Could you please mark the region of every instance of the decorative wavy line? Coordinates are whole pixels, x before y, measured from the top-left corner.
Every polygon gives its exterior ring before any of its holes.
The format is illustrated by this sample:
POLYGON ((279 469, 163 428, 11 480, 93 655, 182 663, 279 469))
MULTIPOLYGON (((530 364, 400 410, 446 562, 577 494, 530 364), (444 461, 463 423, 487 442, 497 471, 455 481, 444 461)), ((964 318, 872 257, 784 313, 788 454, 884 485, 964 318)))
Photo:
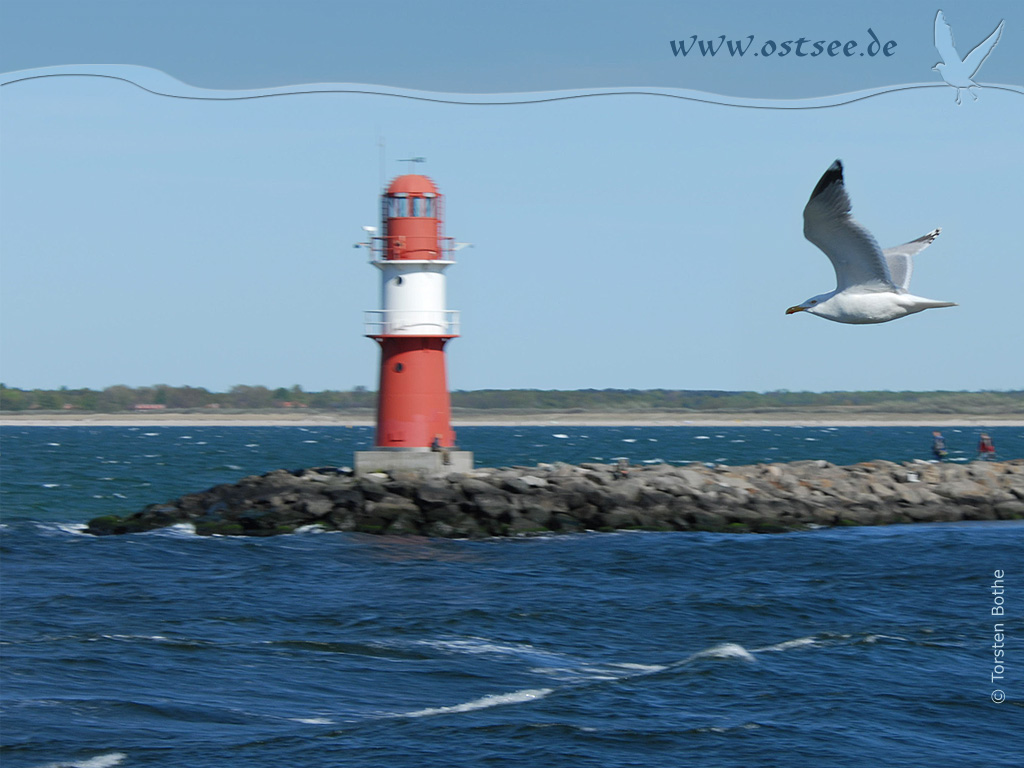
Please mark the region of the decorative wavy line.
MULTIPOLYGON (((547 103, 603 96, 648 96, 672 98, 694 102, 749 109, 816 109, 846 105, 884 94, 928 88, 949 88, 945 82, 915 83, 885 86, 848 93, 797 99, 771 99, 735 97, 693 90, 669 88, 588 88, 560 91, 510 93, 506 94, 449 94, 373 85, 353 84, 308 84, 240 91, 213 91, 186 84, 158 70, 135 66, 99 65, 90 67, 53 67, 0 74, 0 88, 41 79, 84 77, 114 80, 129 84, 151 94, 168 98, 204 101, 233 101, 261 99, 283 96, 311 95, 324 93, 381 96, 452 105, 505 106, 547 103), (162 86, 151 81, 165 79, 162 86)), ((1004 84, 980 84, 983 88, 1010 92, 1024 95, 1024 87, 1004 84)))

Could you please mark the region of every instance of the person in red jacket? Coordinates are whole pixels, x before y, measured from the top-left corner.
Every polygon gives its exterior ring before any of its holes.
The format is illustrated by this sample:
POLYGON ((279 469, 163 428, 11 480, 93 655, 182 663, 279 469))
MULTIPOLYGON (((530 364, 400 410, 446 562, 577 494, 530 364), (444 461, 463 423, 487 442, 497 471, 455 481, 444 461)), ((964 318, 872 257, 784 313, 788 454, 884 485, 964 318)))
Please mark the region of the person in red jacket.
POLYGON ((986 460, 995 458, 995 448, 990 436, 986 433, 981 433, 978 448, 978 460, 986 460))

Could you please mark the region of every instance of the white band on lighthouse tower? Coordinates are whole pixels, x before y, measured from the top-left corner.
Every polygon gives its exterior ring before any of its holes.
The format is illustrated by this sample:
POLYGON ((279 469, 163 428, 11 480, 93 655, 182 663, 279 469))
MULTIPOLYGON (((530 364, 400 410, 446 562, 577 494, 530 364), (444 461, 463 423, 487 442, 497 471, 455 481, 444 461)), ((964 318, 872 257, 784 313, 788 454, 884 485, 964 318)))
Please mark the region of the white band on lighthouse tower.
POLYGON ((381 295, 381 310, 366 312, 367 335, 458 336, 458 312, 446 309, 446 277, 443 271, 455 261, 431 260, 394 260, 380 259, 373 262, 382 272, 381 295))

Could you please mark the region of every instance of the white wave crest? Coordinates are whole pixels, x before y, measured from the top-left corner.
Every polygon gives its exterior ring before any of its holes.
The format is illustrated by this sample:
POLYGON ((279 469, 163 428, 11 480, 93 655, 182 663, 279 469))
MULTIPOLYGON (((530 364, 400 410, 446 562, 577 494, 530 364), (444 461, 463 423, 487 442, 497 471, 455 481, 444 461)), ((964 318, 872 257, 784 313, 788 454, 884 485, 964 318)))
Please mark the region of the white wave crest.
POLYGON ((400 716, 414 718, 446 714, 462 713, 499 706, 528 702, 542 699, 554 691, 549 688, 541 688, 539 689, 526 689, 504 694, 491 695, 460 704, 444 707, 428 708, 406 713, 400 716))
POLYGON ((795 648, 818 644, 816 638, 812 636, 800 638, 783 642, 762 648, 754 649, 753 653, 766 652, 779 652, 789 650, 795 648))
POLYGON ((127 757, 126 753, 114 752, 87 759, 49 763, 44 765, 38 766, 38 768, 111 768, 122 763, 127 757))
POLYGON ((81 523, 42 523, 36 523, 37 528, 43 531, 75 535, 86 535, 87 524, 81 523))
POLYGON ((881 634, 868 634, 856 642, 862 644, 874 644, 880 641, 891 640, 903 642, 907 642, 906 638, 900 636, 896 636, 881 634))
POLYGON ((296 534, 324 534, 332 532, 317 523, 314 523, 296 528, 294 532, 296 534))
POLYGON ((626 680, 658 673, 668 669, 665 665, 630 663, 609 663, 602 665, 593 665, 585 664, 580 666, 576 672, 578 681, 590 680, 598 681, 607 680, 626 680))
POLYGON ((667 668, 663 665, 655 664, 645 664, 622 662, 620 663, 610 663, 606 665, 610 668, 616 668, 627 671, 632 674, 648 674, 665 670, 667 668))
POLYGON ((752 663, 756 662, 755 657, 741 645, 734 643, 723 643, 693 654, 687 661, 690 661, 702 658, 737 659, 747 662, 752 663))
POLYGON ((451 653, 462 653, 476 655, 490 655, 513 656, 537 665, 559 667, 566 665, 576 666, 575 662, 564 655, 539 649, 528 643, 505 643, 484 638, 454 639, 422 640, 415 643, 451 653))
POLYGON ((485 638, 468 638, 466 639, 432 640, 421 640, 416 643, 443 650, 475 654, 517 654, 535 652, 535 647, 529 644, 503 643, 489 640, 485 638))
POLYGON ((185 522, 179 523, 145 532, 143 535, 147 535, 177 538, 185 538, 198 537, 194 523, 185 522))

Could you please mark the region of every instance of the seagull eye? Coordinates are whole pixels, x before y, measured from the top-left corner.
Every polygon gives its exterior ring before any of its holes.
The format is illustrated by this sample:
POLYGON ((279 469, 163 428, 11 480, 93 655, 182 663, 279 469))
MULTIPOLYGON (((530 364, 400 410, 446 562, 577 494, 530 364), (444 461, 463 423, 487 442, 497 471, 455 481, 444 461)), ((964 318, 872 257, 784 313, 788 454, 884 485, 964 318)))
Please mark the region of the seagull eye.
POLYGON ((810 305, 814 305, 818 303, 816 300, 809 301, 810 305))

